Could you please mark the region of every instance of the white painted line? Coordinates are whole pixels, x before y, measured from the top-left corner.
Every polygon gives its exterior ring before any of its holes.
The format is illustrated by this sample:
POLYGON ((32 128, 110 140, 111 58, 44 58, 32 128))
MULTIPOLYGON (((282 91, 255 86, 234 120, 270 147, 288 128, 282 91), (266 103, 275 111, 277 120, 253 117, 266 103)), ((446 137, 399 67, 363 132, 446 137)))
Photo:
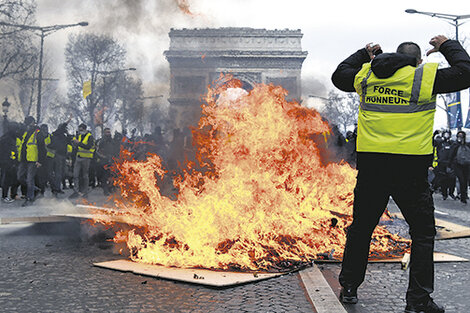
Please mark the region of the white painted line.
POLYGON ((318 313, 347 313, 343 306, 340 302, 317 266, 315 264, 310 268, 300 271, 300 275, 302 279, 303 283, 312 302, 315 308, 318 313))
POLYGON ((444 212, 437 210, 435 210, 435 214, 436 213, 443 215, 449 215, 449 213, 444 212))

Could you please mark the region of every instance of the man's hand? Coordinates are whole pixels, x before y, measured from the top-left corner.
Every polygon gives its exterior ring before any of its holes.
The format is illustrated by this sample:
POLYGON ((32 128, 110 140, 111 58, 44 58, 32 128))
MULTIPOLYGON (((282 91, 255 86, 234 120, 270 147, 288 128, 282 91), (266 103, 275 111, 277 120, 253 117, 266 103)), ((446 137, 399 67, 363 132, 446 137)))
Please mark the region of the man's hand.
POLYGON ((38 168, 42 166, 42 164, 38 162, 36 162, 36 167, 38 168))
POLYGON ((443 43, 449 39, 443 35, 437 35, 431 39, 429 43, 433 46, 433 49, 429 50, 426 54, 428 56, 433 53, 439 51, 440 47, 442 44, 443 43))
POLYGON ((375 57, 375 53, 380 50, 381 50, 381 46, 378 44, 368 43, 365 48, 367 51, 371 60, 373 60, 375 57))

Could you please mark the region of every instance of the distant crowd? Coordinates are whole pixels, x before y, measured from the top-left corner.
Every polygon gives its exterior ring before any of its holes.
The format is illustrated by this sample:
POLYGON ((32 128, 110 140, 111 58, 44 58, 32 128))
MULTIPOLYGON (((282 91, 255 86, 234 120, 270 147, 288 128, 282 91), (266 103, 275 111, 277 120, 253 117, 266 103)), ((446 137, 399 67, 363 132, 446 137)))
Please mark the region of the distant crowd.
POLYGON ((180 172, 181 166, 188 157, 190 149, 190 131, 182 132, 178 129, 173 130, 173 139, 168 143, 164 138, 160 127, 156 127, 152 134, 146 134, 142 136, 136 136, 134 129, 129 136, 125 130, 122 133, 115 131, 113 136, 111 128, 103 128, 101 138, 96 140, 85 124, 80 124, 74 133, 70 135, 68 127, 69 122, 62 123, 50 134, 48 124, 37 125, 34 117, 28 116, 23 123, 7 122, 4 129, 4 134, 0 139, 0 157, 2 201, 6 203, 10 203, 18 199, 24 199, 23 206, 31 205, 36 199, 46 196, 46 190, 50 189, 50 195, 59 198, 65 189, 73 189, 73 193, 68 198, 86 198, 91 188, 102 187, 104 195, 110 195, 114 190, 112 179, 113 173, 111 167, 115 159, 119 157, 121 149, 125 149, 133 153, 133 158, 142 160, 150 153, 155 153, 162 157, 165 167, 171 175, 180 172))
POLYGON ((430 179, 431 187, 434 192, 441 192, 444 200, 450 197, 455 200, 459 200, 466 205, 468 198, 468 188, 470 176, 470 145, 466 140, 466 134, 463 130, 457 132, 453 140, 451 130, 436 130, 433 135, 434 157, 433 165, 430 169, 430 179))

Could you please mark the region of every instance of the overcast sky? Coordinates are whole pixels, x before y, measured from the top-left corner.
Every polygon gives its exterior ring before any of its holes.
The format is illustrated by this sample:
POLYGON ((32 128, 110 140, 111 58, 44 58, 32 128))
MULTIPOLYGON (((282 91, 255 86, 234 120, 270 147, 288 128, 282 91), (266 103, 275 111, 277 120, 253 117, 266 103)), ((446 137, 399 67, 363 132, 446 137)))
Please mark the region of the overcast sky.
MULTIPOLYGON (((428 42, 436 33, 454 37, 455 28, 443 20, 422 15, 404 13, 405 9, 411 8, 421 11, 446 13, 463 15, 470 14, 470 7, 466 1, 437 1, 433 0, 421 1, 376 1, 252 0, 186 0, 192 15, 185 14, 178 7, 178 0, 38 0, 37 24, 41 26, 89 21, 90 25, 85 28, 77 28, 62 30, 47 37, 45 47, 57 66, 54 71, 57 76, 63 77, 64 48, 69 34, 83 31, 92 32, 104 32, 112 35, 124 45, 128 52, 128 65, 137 68, 137 74, 144 80, 148 93, 160 92, 163 85, 168 82, 168 65, 162 54, 169 46, 168 32, 170 28, 215 27, 246 27, 276 29, 301 29, 304 35, 302 42, 303 50, 308 51, 308 56, 303 66, 304 89, 323 96, 333 87, 329 78, 339 62, 371 41, 381 44, 385 52, 394 51, 397 45, 404 41, 413 41, 419 44, 424 52, 430 47, 428 42)), ((470 36, 470 23, 460 27, 459 35, 461 39, 470 36)), ((440 57, 432 56, 424 61, 440 61, 440 57)), ((463 100, 468 104, 468 93, 466 93, 463 100)))

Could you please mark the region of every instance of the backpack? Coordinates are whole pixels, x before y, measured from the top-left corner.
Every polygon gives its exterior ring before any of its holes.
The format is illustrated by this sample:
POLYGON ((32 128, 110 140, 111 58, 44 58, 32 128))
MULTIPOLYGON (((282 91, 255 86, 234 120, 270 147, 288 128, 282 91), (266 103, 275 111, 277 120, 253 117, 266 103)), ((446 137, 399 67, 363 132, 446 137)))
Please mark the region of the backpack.
POLYGON ((459 147, 458 148, 456 156, 456 164, 468 166, 470 165, 470 147, 466 145, 463 145, 459 147))

